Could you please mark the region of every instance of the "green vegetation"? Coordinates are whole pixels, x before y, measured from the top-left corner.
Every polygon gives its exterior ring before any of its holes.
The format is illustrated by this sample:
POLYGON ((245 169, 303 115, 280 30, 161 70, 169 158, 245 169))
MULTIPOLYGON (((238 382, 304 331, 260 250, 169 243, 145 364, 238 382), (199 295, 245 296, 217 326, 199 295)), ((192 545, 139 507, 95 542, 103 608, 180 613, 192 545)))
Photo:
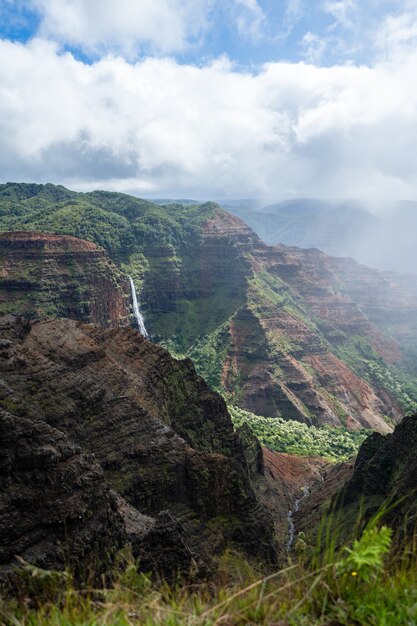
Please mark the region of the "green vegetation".
POLYGON ((250 282, 250 292, 253 305, 259 314, 268 316, 271 312, 271 304, 273 308, 278 307, 282 308, 288 314, 304 323, 309 327, 314 327, 311 316, 303 308, 301 302, 297 302, 297 296, 291 290, 277 275, 271 274, 266 271, 260 271, 250 282))
POLYGON ((411 414, 417 411, 417 379, 406 372, 398 368, 388 367, 382 358, 370 344, 366 338, 359 336, 352 336, 344 340, 342 345, 338 347, 336 352, 341 359, 346 363, 361 377, 371 383, 388 391, 397 401, 406 414, 411 414))
POLYGON ((200 223, 213 214, 213 204, 208 203, 197 208, 193 206, 173 205, 167 208, 125 194, 97 191, 90 193, 77 193, 60 186, 48 185, 0 185, 0 231, 19 230, 36 230, 71 235, 92 241, 105 248, 114 257, 125 258, 136 252, 142 252, 145 246, 151 244, 180 246, 191 237, 197 236, 200 223))
POLYGON ((376 351, 370 344, 369 340, 359 335, 352 335, 348 337, 344 334, 344 341, 336 349, 336 354, 356 372, 361 377, 366 377, 368 373, 367 364, 368 362, 380 359, 379 355, 376 351))
POLYGON ((384 388, 396 398, 407 415, 410 415, 417 412, 417 392, 415 380, 400 382, 398 374, 395 377, 381 360, 378 362, 367 361, 367 366, 369 371, 370 377, 376 381, 380 386, 384 388))
POLYGON ((191 357, 198 373, 202 375, 212 389, 221 393, 223 392, 222 381, 222 371, 226 356, 230 346, 230 337, 229 320, 218 328, 212 335, 203 337, 196 342, 190 352, 191 357))
MULTIPOLYGON (((375 388, 383 388, 396 398, 406 413, 417 409, 417 382, 398 366, 388 366, 366 338, 359 336, 348 337, 339 329, 313 315, 296 284, 291 287, 277 273, 264 268, 254 272, 245 246, 229 245, 227 233, 201 247, 203 222, 222 211, 215 204, 191 205, 175 204, 162 206, 124 194, 107 192, 77 193, 55 185, 8 184, 0 186, 0 230, 37 230, 74 235, 94 242, 104 247, 122 270, 132 276, 137 288, 147 326, 153 339, 180 357, 191 356, 198 370, 214 390, 224 392, 222 381, 225 362, 236 346, 240 361, 236 360, 236 371, 228 371, 229 402, 239 404, 247 382, 253 374, 255 364, 263 359, 270 365, 272 378, 278 386, 284 381, 283 364, 288 354, 302 366, 310 383, 328 402, 333 412, 339 415, 342 424, 346 423, 347 408, 343 406, 343 396, 327 392, 334 382, 321 382, 319 374, 308 363, 302 362, 306 351, 305 329, 313 331, 315 348, 332 351, 375 388), (279 326, 273 320, 278 308, 289 316, 288 325, 279 326), (300 332, 292 332, 292 322, 300 325, 300 332)), ((312 417, 315 409, 295 390, 292 399, 303 416, 312 417)), ((63 314, 52 306, 48 311, 52 315, 63 314)), ((28 307, 22 297, 21 307, 24 312, 28 307)), ((79 294, 80 307, 85 301, 83 294, 79 294)), ((7 312, 7 302, 1 306, 7 312)), ((47 311, 48 302, 42 304, 47 311)))
POLYGON ((341 461, 350 458, 356 454, 363 441, 371 433, 366 430, 352 431, 327 427, 313 427, 296 421, 279 418, 272 418, 262 417, 236 407, 229 407, 229 411, 236 428, 247 423, 263 445, 275 451, 305 456, 321 456, 334 461, 341 461))
POLYGON ((111 585, 107 588, 76 591, 69 573, 49 572, 25 565, 22 574, 26 581, 26 591, 13 601, 0 600, 0 619, 4 626, 212 626, 224 624, 231 626, 270 626, 274 624, 285 626, 327 626, 331 624, 343 626, 403 626, 417 623, 417 555, 414 547, 393 554, 391 529, 370 522, 361 535, 349 545, 336 548, 333 540, 329 541, 324 552, 312 559, 308 556, 309 548, 300 537, 298 544, 306 547, 287 567, 266 576, 235 554, 227 553, 217 561, 218 570, 214 580, 193 585, 156 583, 148 575, 139 573, 134 563, 128 558, 120 562, 111 585))
MULTIPOLYGON (((211 285, 214 276, 207 278, 206 258, 201 253, 202 224, 221 210, 213 202, 194 206, 177 204, 162 206, 125 194, 97 191, 90 193, 77 193, 60 186, 46 185, 10 184, 0 186, 0 231, 21 230, 36 230, 76 236, 93 242, 105 248, 113 260, 126 273, 132 276, 139 293, 143 290, 141 302, 145 317, 155 339, 179 355, 186 355, 197 338, 208 335, 219 327, 233 314, 244 298, 241 276, 232 273, 233 258, 224 259, 222 255, 210 260, 210 267, 217 267, 215 288, 211 285), (225 263, 229 271, 223 271, 225 263)), ((232 247, 227 252, 233 257, 237 255, 232 247)))

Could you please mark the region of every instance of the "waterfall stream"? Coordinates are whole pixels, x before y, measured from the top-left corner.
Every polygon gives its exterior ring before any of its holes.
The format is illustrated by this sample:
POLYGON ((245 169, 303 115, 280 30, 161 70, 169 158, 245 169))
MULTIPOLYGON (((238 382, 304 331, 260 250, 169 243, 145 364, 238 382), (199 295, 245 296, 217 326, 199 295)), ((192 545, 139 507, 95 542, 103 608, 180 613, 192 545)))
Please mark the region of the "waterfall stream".
POLYGON ((295 501, 293 509, 289 509, 287 516, 288 522, 288 530, 287 551, 289 552, 291 549, 294 541, 295 535, 294 513, 298 513, 301 501, 309 495, 309 490, 306 486, 302 488, 303 495, 295 501))
POLYGON ((148 334, 145 326, 144 319, 140 311, 140 307, 138 302, 135 285, 131 276, 128 276, 130 282, 132 299, 133 309, 133 313, 139 329, 140 333, 146 338, 148 338, 148 334))

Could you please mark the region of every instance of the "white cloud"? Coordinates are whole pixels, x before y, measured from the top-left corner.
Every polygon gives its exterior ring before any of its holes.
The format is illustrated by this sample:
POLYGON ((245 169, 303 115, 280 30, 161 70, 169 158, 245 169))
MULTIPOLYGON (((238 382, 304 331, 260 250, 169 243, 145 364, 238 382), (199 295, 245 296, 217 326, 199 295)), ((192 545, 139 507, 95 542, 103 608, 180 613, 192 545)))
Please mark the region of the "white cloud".
POLYGON ((356 0, 325 0, 323 7, 324 11, 329 14, 335 19, 335 23, 333 27, 337 25, 349 26, 350 27, 354 25, 351 19, 351 14, 356 8, 356 0))
POLYGON ((266 21, 266 17, 261 7, 256 0, 234 0, 234 10, 236 13, 236 24, 238 32, 240 35, 254 39, 261 37, 266 21))
POLYGON ((304 0, 288 0, 286 6, 284 18, 284 24, 287 31, 290 31, 305 14, 304 0))
POLYGON ((117 0, 117 11, 114 0, 27 0, 42 16, 40 34, 60 42, 79 47, 88 53, 98 54, 111 50, 133 57, 145 46, 152 51, 165 53, 182 51, 206 30, 208 23, 209 15, 213 2, 209 0, 117 0))
POLYGON ((378 63, 375 67, 337 66, 324 69, 305 64, 269 63, 258 74, 238 73, 226 58, 203 67, 181 65, 171 59, 147 59, 134 64, 110 55, 89 66, 67 54, 60 54, 57 45, 39 38, 25 45, 0 40, 0 171, 3 180, 28 180, 57 182, 78 188, 112 188, 163 197, 174 195, 184 197, 256 196, 272 200, 293 196, 381 198, 416 198, 417 84, 415 80, 416 52, 378 63))
POLYGON ((402 54, 411 48, 413 51, 417 44, 417 4, 414 2, 407 5, 401 13, 390 14, 386 15, 378 26, 373 34, 376 48, 380 54, 391 57, 397 53, 402 54))
POLYGON ((320 65, 330 41, 330 38, 320 36, 308 30, 301 39, 300 44, 302 51, 302 56, 307 63, 316 65, 320 65))

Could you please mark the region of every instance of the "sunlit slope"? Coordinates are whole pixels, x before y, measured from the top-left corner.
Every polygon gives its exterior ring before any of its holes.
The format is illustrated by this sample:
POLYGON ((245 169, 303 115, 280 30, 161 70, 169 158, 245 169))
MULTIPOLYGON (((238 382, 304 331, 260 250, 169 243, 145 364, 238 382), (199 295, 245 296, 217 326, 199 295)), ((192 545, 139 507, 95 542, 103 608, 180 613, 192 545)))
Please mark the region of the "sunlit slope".
POLYGON ((160 206, 127 195, 104 192, 78 194, 58 186, 0 185, 0 226, 3 230, 32 229, 71 234, 91 240, 105 247, 119 266, 133 277, 137 286, 148 331, 154 338, 179 356, 191 356, 200 372, 212 387, 225 393, 234 404, 260 415, 293 419, 310 424, 374 428, 384 432, 406 412, 412 411, 417 400, 413 366, 417 333, 417 285, 415 280, 373 272, 352 262, 344 263, 320 253, 314 254, 284 247, 267 247, 239 218, 229 215, 214 203, 192 206, 171 205, 160 206))

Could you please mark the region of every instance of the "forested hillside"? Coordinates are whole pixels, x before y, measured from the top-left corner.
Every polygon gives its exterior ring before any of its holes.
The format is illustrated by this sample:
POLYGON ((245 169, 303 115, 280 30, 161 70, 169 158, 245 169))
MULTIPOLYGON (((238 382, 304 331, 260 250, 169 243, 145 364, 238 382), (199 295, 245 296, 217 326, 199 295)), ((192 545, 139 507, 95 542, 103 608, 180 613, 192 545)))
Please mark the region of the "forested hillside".
POLYGON ((241 221, 211 203, 194 206, 171 205, 161 206, 127 195, 104 192, 81 194, 50 185, 7 184, 0 187, 0 229, 5 230, 31 230, 70 234, 92 241, 104 247, 122 270, 132 276, 138 290, 148 330, 153 338, 179 356, 190 356, 211 387, 224 393, 229 402, 260 415, 353 429, 363 427, 387 431, 406 412, 412 411, 417 401, 412 365, 417 343, 417 280, 368 270, 352 262, 344 263, 318 252, 304 253, 296 249, 268 247, 241 221))

